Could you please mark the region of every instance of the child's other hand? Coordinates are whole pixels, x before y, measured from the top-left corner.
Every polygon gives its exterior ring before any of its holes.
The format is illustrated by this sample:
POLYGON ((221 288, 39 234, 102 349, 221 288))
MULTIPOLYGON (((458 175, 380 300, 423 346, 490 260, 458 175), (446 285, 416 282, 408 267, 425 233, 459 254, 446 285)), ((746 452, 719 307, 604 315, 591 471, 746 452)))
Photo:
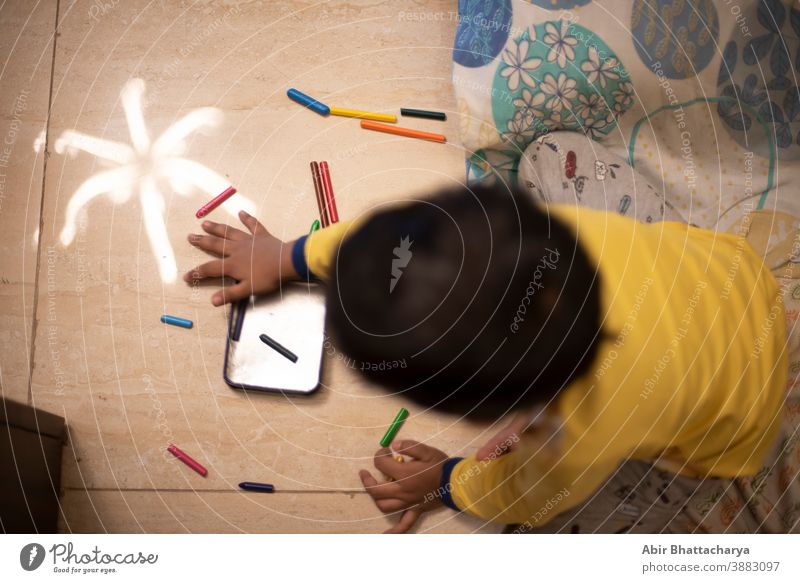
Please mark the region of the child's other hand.
POLYGON ((482 460, 489 461, 513 450, 533 418, 533 413, 529 410, 525 410, 516 414, 510 423, 503 428, 484 444, 478 451, 476 455, 476 460, 482 460))
POLYGON ((411 440, 405 440, 392 444, 396 453, 410 456, 413 460, 402 463, 395 460, 392 451, 388 448, 382 448, 376 452, 374 459, 374 467, 394 481, 380 483, 366 470, 361 470, 359 474, 366 491, 373 499, 380 510, 385 513, 403 512, 399 522, 384 533, 391 534, 405 533, 412 527, 423 512, 433 509, 441 504, 438 492, 440 486, 443 462, 448 459, 447 453, 411 440))
POLYGON ((225 225, 206 220, 202 224, 202 228, 208 235, 189 234, 188 240, 192 245, 221 258, 200 265, 184 275, 184 281, 189 283, 207 278, 229 277, 239 281, 235 284, 225 287, 212 296, 212 303, 217 306, 247 298, 251 295, 263 294, 276 290, 282 280, 298 278, 291 261, 291 243, 285 243, 270 234, 258 220, 242 210, 239 215, 242 222, 250 233, 225 225))

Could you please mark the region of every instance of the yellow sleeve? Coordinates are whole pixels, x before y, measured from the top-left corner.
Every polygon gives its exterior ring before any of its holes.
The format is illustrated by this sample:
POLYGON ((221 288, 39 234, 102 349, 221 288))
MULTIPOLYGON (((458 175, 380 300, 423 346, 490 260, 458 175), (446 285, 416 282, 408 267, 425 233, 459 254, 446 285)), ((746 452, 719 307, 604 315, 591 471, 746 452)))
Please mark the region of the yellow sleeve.
POLYGON ((524 524, 531 527, 541 527, 557 515, 584 502, 614 473, 622 462, 631 456, 637 445, 643 442, 660 408, 655 405, 652 411, 636 403, 615 403, 604 409, 605 394, 597 395, 591 379, 578 378, 562 393, 553 407, 552 429, 526 434, 512 452, 489 461, 478 461, 473 458, 464 459, 453 466, 451 474, 442 476, 445 505, 450 492, 450 505, 485 519, 506 524, 524 524))
MULTIPOLYGON (((357 231, 360 226, 371 218, 371 213, 363 213, 358 219, 338 222, 325 228, 318 230, 299 240, 305 245, 299 258, 295 258, 293 252, 293 260, 295 268, 301 277, 305 277, 305 272, 310 271, 313 275, 327 283, 330 279, 331 273, 334 267, 339 246, 344 239, 357 231), (302 257, 302 262, 297 261, 302 257)), ((396 203, 395 208, 402 208, 406 203, 396 203)))
POLYGON ((307 269, 317 277, 327 283, 329 280, 339 246, 345 237, 352 232, 355 226, 353 221, 342 221, 313 232, 305 239, 303 255, 306 263, 307 269))
POLYGON ((542 449, 521 447, 514 451, 490 461, 479 461, 474 458, 466 458, 455 465, 449 477, 449 484, 443 484, 445 491, 449 491, 452 506, 486 520, 507 524, 524 524, 529 527, 540 527, 558 514, 583 502, 613 473, 621 460, 614 457, 599 458, 591 465, 583 465, 578 458, 583 456, 546 454, 542 449))

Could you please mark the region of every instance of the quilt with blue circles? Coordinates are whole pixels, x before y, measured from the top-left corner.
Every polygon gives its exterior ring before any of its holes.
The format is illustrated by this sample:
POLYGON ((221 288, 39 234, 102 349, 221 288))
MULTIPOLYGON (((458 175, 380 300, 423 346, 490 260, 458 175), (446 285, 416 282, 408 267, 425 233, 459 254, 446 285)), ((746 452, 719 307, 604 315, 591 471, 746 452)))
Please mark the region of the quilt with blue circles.
POLYGON ((783 233, 795 233, 800 215, 800 95, 797 84, 800 65, 800 2, 773 0, 459 0, 459 18, 453 49, 453 80, 461 122, 461 139, 467 150, 467 176, 473 182, 503 180, 514 181, 523 150, 536 138, 549 132, 577 131, 607 146, 630 163, 655 186, 695 225, 730 231, 748 211, 773 211, 783 222, 783 233))
MULTIPOLYGON (((629 192, 603 192, 605 208, 623 213, 635 196, 651 196, 654 188, 688 221, 704 228, 740 233, 760 254, 780 285, 788 330, 789 384, 782 428, 791 437, 778 442, 755 477, 732 480, 728 491, 743 491, 742 503, 732 502, 728 494, 700 494, 686 503, 727 531, 745 506, 765 531, 783 532, 797 523, 800 500, 800 383, 800 109, 800 0, 460 0, 458 25, 453 52, 453 81, 460 117, 460 133, 467 152, 467 178, 472 183, 514 182, 528 156, 521 156, 529 144, 541 136, 540 144, 558 142, 558 132, 580 132, 590 144, 597 140, 637 170, 652 187, 629 192)), ((566 178, 575 167, 574 152, 567 152, 563 161, 566 178)))

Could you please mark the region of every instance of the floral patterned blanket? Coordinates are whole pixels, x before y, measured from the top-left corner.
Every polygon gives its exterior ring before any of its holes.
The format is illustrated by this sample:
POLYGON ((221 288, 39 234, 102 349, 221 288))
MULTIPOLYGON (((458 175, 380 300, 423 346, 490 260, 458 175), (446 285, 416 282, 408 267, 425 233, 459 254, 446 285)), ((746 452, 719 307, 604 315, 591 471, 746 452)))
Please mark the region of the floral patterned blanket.
MULTIPOLYGON (((724 488, 696 493, 688 507, 709 530, 782 532, 797 527, 800 516, 800 392, 796 387, 800 372, 800 197, 796 196, 800 175, 800 101, 794 66, 800 66, 800 4, 789 0, 634 0, 626 3, 585 0, 460 0, 457 31, 453 51, 453 81, 461 122, 461 139, 468 152, 466 169, 469 182, 516 182, 522 153, 534 139, 554 131, 579 131, 600 142, 642 174, 675 211, 697 226, 742 234, 758 250, 783 287, 789 333, 790 373, 783 433, 761 471, 754 477, 732 481, 724 488)), ((620 194, 635 199, 638 192, 620 194)))

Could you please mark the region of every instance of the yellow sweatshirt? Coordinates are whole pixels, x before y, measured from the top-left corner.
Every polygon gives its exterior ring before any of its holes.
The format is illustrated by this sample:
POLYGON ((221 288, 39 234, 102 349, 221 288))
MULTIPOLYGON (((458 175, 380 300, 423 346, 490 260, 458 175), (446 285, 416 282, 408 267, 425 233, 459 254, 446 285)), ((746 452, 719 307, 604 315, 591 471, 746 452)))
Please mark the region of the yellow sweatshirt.
MULTIPOLYGON (((496 522, 539 525, 588 498, 626 458, 654 460, 660 467, 687 475, 728 477, 755 473, 777 433, 787 376, 786 335, 782 301, 776 281, 744 239, 673 222, 644 224, 616 214, 567 205, 549 205, 548 211, 571 230, 600 271, 602 327, 605 333, 590 371, 563 390, 548 412, 558 428, 554 435, 533 435, 524 437, 512 452, 489 461, 453 458, 444 465, 442 492, 445 504, 496 522)), ((352 225, 340 223, 311 235, 296 245, 295 265, 325 280, 329 275, 337 246, 352 225)))

